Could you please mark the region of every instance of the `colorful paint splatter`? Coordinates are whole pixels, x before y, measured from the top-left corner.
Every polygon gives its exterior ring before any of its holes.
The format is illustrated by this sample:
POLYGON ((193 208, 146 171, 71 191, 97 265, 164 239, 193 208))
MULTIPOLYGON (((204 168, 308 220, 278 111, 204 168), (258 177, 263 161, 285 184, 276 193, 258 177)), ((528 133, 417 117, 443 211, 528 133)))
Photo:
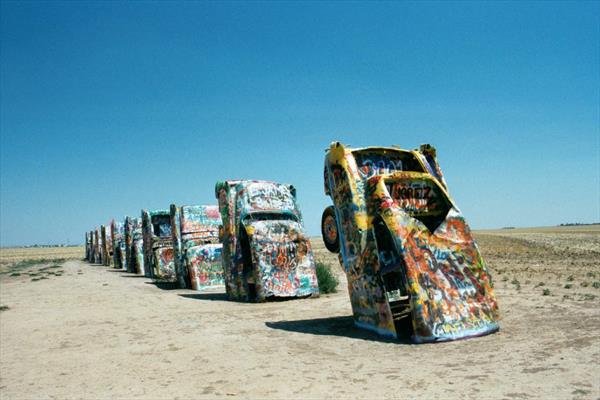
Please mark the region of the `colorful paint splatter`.
POLYGON ((145 276, 164 280, 175 281, 176 277, 175 273, 174 254, 171 232, 170 212, 166 210, 158 210, 152 211, 142 210, 142 225, 145 273, 145 276))
POLYGON ((219 242, 219 226, 222 224, 218 206, 207 205, 197 206, 187 206, 177 207, 171 204, 171 226, 175 256, 175 269, 180 287, 188 287, 194 290, 202 290, 224 286, 223 270, 221 258, 222 246, 219 242))
POLYGON ((217 183, 215 190, 223 223, 223 267, 227 294, 231 299, 249 301, 264 301, 270 297, 293 297, 319 294, 315 265, 309 241, 305 234, 301 215, 295 197, 295 190, 292 186, 264 181, 226 181, 217 183))
POLYGON ((130 217, 125 217, 125 252, 127 272, 143 275, 145 274, 143 251, 143 239, 141 219, 130 217))
POLYGON ((393 338, 409 331, 414 342, 451 340, 494 332, 498 329, 498 307, 493 291, 491 278, 464 217, 447 192, 446 185, 433 147, 424 144, 419 150, 409 151, 396 148, 375 148, 349 149, 339 143, 332 143, 325 159, 325 191, 333 200, 334 212, 338 244, 333 244, 331 229, 323 229, 325 242, 339 246, 340 260, 346 272, 355 324, 393 338))
POLYGON ((124 233, 125 227, 124 223, 118 222, 113 220, 111 224, 111 235, 113 260, 113 264, 114 268, 119 269, 126 269, 125 246, 125 238, 124 233))

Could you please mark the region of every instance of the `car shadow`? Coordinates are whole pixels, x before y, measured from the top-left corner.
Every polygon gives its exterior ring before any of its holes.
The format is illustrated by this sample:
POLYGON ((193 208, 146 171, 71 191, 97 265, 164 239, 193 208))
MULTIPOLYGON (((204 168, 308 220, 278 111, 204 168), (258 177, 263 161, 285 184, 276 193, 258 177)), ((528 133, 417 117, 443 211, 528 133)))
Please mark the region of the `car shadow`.
POLYGON ((265 322, 265 325, 270 328, 292 332, 296 332, 321 336, 337 336, 387 343, 391 343, 409 345, 411 342, 409 337, 397 339, 383 337, 374 332, 362 329, 354 325, 354 321, 352 316, 339 316, 334 317, 287 321, 265 322))
POLYGON ((149 279, 149 278, 143 275, 134 274, 132 273, 129 273, 120 275, 121 277, 130 278, 145 278, 149 279))
POLYGON ((179 296, 186 298, 199 300, 220 301, 229 301, 226 293, 215 293, 209 292, 211 293, 206 293, 184 294, 180 294, 179 296))
POLYGON ((153 281, 151 282, 146 282, 146 284, 154 285, 158 288, 164 290, 175 290, 180 289, 177 282, 171 282, 157 281, 153 281))

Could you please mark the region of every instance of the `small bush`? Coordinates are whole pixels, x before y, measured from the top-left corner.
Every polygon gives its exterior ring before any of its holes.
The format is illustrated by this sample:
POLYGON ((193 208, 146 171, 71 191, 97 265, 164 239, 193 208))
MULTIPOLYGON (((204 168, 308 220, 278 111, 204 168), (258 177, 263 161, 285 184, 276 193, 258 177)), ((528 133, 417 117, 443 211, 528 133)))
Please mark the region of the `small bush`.
POLYGON ((546 296, 550 295, 550 291, 547 287, 546 289, 544 289, 542 293, 544 295, 542 296, 546 296))
POLYGON ((592 283, 592 287, 598 289, 600 288, 600 283, 599 281, 595 281, 592 283))
POLYGON ((540 282, 534 287, 538 288, 536 287, 541 287, 545 285, 545 284, 544 282, 540 282))
POLYGON ((319 288, 320 293, 324 294, 331 293, 336 293, 339 282, 338 280, 332 272, 330 266, 321 262, 316 262, 316 269, 317 277, 319 288))
POLYGON ((589 286, 589 282, 585 281, 584 281, 579 284, 583 287, 585 287, 589 286))
POLYGON ((574 276, 573 275, 569 275, 567 278, 567 282, 568 281, 570 282, 574 280, 574 276))
POLYGON ((565 284, 564 288, 567 289, 568 289, 572 288, 572 284, 565 284))

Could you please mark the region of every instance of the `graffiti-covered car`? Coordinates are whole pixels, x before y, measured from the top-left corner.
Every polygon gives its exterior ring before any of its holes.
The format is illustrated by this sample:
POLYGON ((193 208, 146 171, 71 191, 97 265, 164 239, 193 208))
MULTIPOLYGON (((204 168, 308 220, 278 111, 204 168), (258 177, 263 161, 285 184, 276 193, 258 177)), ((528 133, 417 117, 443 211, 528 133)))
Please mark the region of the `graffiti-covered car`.
POLYGON ((171 228, 172 234, 176 276, 180 287, 196 290, 202 290, 224 286, 223 270, 221 258, 222 246, 219 242, 219 226, 222 224, 218 206, 209 205, 189 206, 178 207, 174 204, 170 206, 171 218, 171 228))
POLYGON ((85 260, 89 262, 93 261, 92 260, 93 248, 93 233, 91 232, 86 231, 85 234, 85 260))
POLYGON ((222 236, 223 250, 223 267, 227 294, 232 300, 261 301, 274 297, 298 297, 319 294, 315 265, 310 242, 305 233, 301 214, 296 201, 296 193, 293 186, 264 181, 233 181, 218 182, 215 189, 223 224, 222 236))
POLYGON ((92 262, 96 264, 102 264, 101 251, 101 238, 100 229, 96 228, 93 232, 93 239, 92 237, 93 243, 92 250, 93 252, 92 257, 93 261, 92 262))
POLYGON ((113 220, 111 223, 111 238, 112 246, 113 264, 114 268, 119 269, 126 269, 125 246, 124 223, 113 220))
POLYGON ((144 263, 143 238, 141 218, 127 217, 125 219, 125 248, 126 268, 127 272, 143 275, 145 274, 144 263))
POLYGON ((346 272, 355 324, 387 336, 397 337, 409 334, 415 343, 449 340, 486 334, 498 330, 498 307, 493 291, 492 280, 469 228, 462 214, 448 193, 447 186, 437 161, 435 148, 423 144, 420 149, 411 151, 393 147, 348 148, 338 142, 333 142, 327 152, 325 160, 325 193, 331 197, 333 205, 324 211, 322 221, 323 240, 329 250, 340 253, 340 261, 346 272))
POLYGON ((142 210, 142 227, 144 250, 144 256, 145 276, 158 279, 174 281, 176 278, 174 264, 174 255, 171 230, 170 211, 166 210, 156 210, 152 211, 142 210))
POLYGON ((101 256, 102 264, 106 266, 110 265, 112 261, 112 256, 113 252, 111 236, 112 236, 111 229, 111 223, 101 226, 101 256))

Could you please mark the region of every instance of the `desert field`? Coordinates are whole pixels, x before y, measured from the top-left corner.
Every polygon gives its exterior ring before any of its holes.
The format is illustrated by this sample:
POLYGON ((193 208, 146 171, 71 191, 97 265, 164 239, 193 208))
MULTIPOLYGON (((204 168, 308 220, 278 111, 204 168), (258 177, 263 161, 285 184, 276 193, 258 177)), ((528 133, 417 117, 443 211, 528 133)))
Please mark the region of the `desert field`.
POLYGON ((259 304, 228 302, 224 292, 198 292, 182 290, 125 272, 82 262, 83 249, 71 249, 74 254, 39 254, 25 251, 17 256, 14 249, 0 249, 0 399, 209 398, 242 398, 527 399, 599 399, 600 391, 600 225, 582 227, 511 229, 475 232, 479 245, 492 274, 502 316, 500 332, 491 335, 453 342, 418 345, 384 339, 353 326, 345 280, 335 256, 327 252, 318 238, 312 240, 316 258, 333 266, 341 281, 337 293, 314 298, 259 304), (37 257, 40 262, 26 261, 37 257))

